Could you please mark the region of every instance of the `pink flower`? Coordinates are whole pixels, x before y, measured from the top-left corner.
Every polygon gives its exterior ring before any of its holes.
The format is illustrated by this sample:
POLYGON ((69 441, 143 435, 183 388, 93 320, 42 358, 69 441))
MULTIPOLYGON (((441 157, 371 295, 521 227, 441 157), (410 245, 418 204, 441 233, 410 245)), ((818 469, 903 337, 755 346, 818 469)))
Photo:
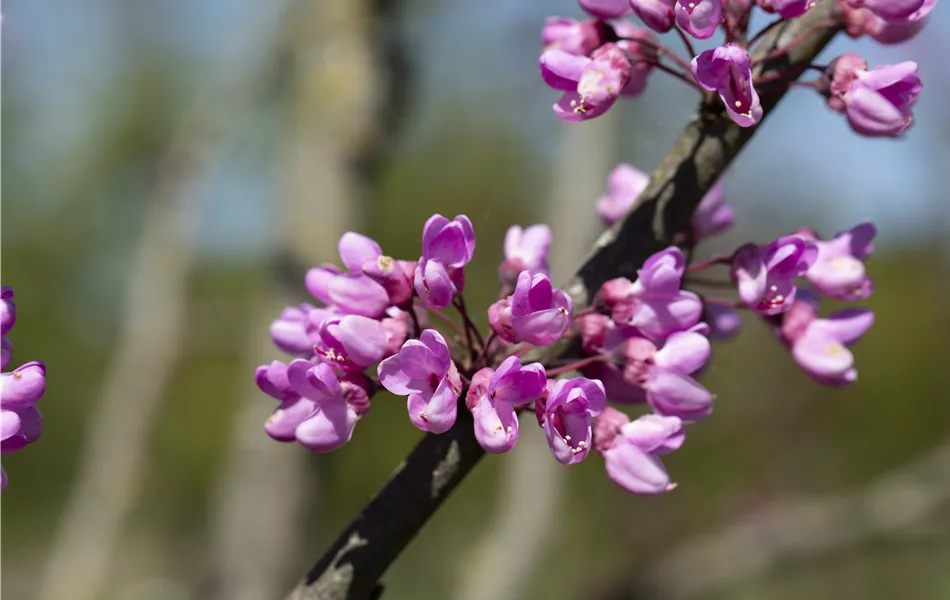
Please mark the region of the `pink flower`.
POLYGON ((387 336, 379 321, 356 315, 347 315, 342 317, 333 317, 324 321, 318 332, 318 341, 314 349, 318 358, 322 361, 346 373, 360 372, 382 359, 386 352, 387 336))
POLYGON ((705 89, 719 93, 731 120, 743 127, 748 127, 758 123, 762 116, 762 110, 758 95, 753 86, 750 60, 747 50, 737 44, 727 44, 716 49, 703 52, 692 60, 692 71, 698 83, 705 89))
POLYGON ((866 72, 869 64, 859 55, 848 52, 834 59, 825 70, 822 81, 827 81, 828 86, 827 95, 828 108, 840 112, 845 110, 844 96, 858 77, 859 73, 866 72))
POLYGON ((427 306, 434 308, 448 307, 464 285, 463 267, 472 259, 475 248, 474 230, 471 221, 464 215, 458 215, 451 221, 439 214, 435 214, 426 222, 423 232, 422 255, 415 269, 414 284, 416 292, 427 306))
POLYGON ((786 311, 795 300, 796 290, 794 279, 805 274, 817 259, 818 251, 815 243, 797 235, 780 238, 764 246, 748 244, 738 249, 734 255, 731 272, 733 280, 738 286, 740 298, 750 308, 761 314, 774 315, 786 311))
POLYGON ((539 363, 522 366, 518 357, 508 357, 495 372, 488 368, 482 369, 474 375, 466 399, 466 403, 473 416, 475 435, 480 445, 488 452, 499 453, 509 452, 517 443, 520 435, 518 418, 514 406, 526 404, 535 401, 544 393, 547 380, 543 366, 539 363))
POLYGON ((631 422, 625 414, 608 407, 596 420, 594 441, 598 451, 604 456, 607 473, 615 483, 634 494, 653 495, 668 492, 676 487, 658 456, 680 448, 685 439, 682 423, 678 418, 655 415, 644 415, 631 422))
POLYGON ((848 3, 854 8, 865 8, 875 15, 885 20, 895 20, 906 19, 912 15, 922 7, 924 0, 848 0, 848 3))
POLYGON ((887 20, 876 16, 870 21, 867 33, 876 41, 883 44, 898 44, 913 38, 922 30, 929 20, 930 14, 936 3, 936 0, 924 0, 920 8, 904 19, 892 20, 887 20))
POLYGON ((592 418, 600 414, 606 407, 606 397, 603 384, 599 381, 580 377, 570 379, 562 379, 555 382, 548 396, 542 414, 542 425, 548 440, 549 446, 555 458, 563 464, 571 464, 582 461, 588 454, 592 444, 592 418))
POLYGON ((548 17, 542 29, 541 38, 545 50, 556 48, 572 54, 586 56, 607 41, 607 25, 601 21, 579 21, 572 19, 556 17, 548 17))
POLYGON ((281 402, 279 406, 265 424, 265 431, 276 440, 286 442, 297 441, 306 448, 318 452, 326 452, 339 448, 350 440, 357 420, 369 410, 368 383, 363 375, 354 375, 339 379, 329 365, 297 358, 287 366, 275 360, 271 365, 258 367, 255 376, 260 389, 281 402))
POLYGON ((498 336, 507 343, 515 343, 519 341, 518 337, 511 323, 511 314, 510 297, 499 300, 492 304, 487 311, 488 315, 489 325, 498 336))
POLYGON ((857 372, 853 365, 855 360, 847 347, 857 342, 873 323, 874 315, 870 310, 853 308, 841 310, 824 319, 817 317, 817 302, 810 296, 804 295, 784 316, 779 338, 791 349, 793 358, 808 375, 820 384, 839 387, 849 385, 857 381, 857 372))
POLYGON ((566 332, 570 325, 573 314, 573 301, 564 291, 554 288, 546 274, 524 271, 519 276, 514 293, 511 297, 510 319, 511 325, 518 339, 536 345, 548 345, 560 339, 566 332))
POLYGON ((625 16, 631 13, 632 9, 629 0, 578 0, 579 7, 592 16, 598 19, 605 20, 613 19, 625 16))
POLYGON ((271 324, 270 329, 271 338, 279 349, 289 354, 309 356, 313 354, 314 346, 319 340, 318 331, 323 322, 331 316, 335 316, 333 312, 327 309, 317 308, 309 304, 303 304, 298 307, 286 307, 282 312, 280 317, 271 324))
POLYGON ((12 328, 15 323, 16 317, 16 308, 13 300, 14 294, 12 288, 8 286, 0 286, 0 335, 6 335, 12 328))
POLYGON ((639 27, 629 21, 620 21, 613 24, 615 34, 621 39, 615 43, 625 52, 631 63, 631 69, 630 80, 621 91, 621 96, 634 97, 640 95, 645 90, 648 77, 660 58, 657 53, 658 41, 651 31, 639 27))
POLYGON ((702 312, 702 302, 695 293, 679 289, 686 266, 685 259, 678 247, 671 247, 651 256, 638 271, 638 279, 633 283, 623 277, 606 282, 598 295, 598 302, 608 310, 619 325, 632 325, 648 338, 660 340, 674 332, 686 330, 698 323, 702 312))
POLYGON ((608 43, 595 50, 590 58, 571 54, 559 49, 546 50, 540 58, 540 67, 543 79, 550 87, 565 92, 554 106, 555 114, 563 120, 571 122, 584 120, 604 114, 614 103, 622 91, 631 80, 631 64, 624 51, 615 44, 608 43))
POLYGON ((790 19, 799 17, 803 15, 816 5, 817 0, 757 0, 757 4, 766 12, 771 13, 777 13, 784 19, 790 19))
POLYGON ((873 224, 864 222, 847 231, 839 233, 830 241, 814 240, 818 250, 817 259, 804 275, 821 294, 840 300, 862 300, 868 297, 873 289, 873 283, 866 275, 864 262, 873 250, 873 239, 877 231, 873 224))
POLYGON ((505 259, 499 267, 499 278, 503 285, 515 285, 519 274, 524 270, 528 270, 549 275, 548 255, 551 243, 552 236, 550 228, 546 225, 540 224, 523 229, 518 225, 510 227, 505 237, 504 246, 505 259))
POLYGON ((446 342, 438 331, 428 328, 421 335, 419 340, 409 339, 397 354, 381 362, 377 371, 381 384, 393 394, 409 397, 407 405, 410 421, 421 430, 436 433, 444 433, 453 426, 457 413, 457 401, 462 389, 461 380, 456 367, 451 358, 446 342))
POLYGON ((648 174, 642 172, 630 164, 622 163, 616 166, 608 177, 608 192, 597 201, 597 213, 606 227, 611 226, 628 212, 632 207, 641 193, 645 190, 649 183, 650 178, 648 174))
POLYGON ((630 0, 630 3, 635 13, 644 23, 648 27, 659 33, 664 33, 672 29, 674 22, 674 7, 676 0, 630 0))
POLYGON ((723 0, 677 0, 674 11, 677 24, 686 32, 699 39, 707 39, 714 34, 723 19, 723 0))
POLYGON ((362 273, 362 265, 369 260, 374 260, 381 255, 381 249, 376 242, 365 236, 352 232, 346 232, 339 241, 339 252, 342 260, 349 272, 343 273, 333 265, 323 265, 309 270, 305 278, 305 284, 313 296, 328 305, 332 306, 339 312, 375 318, 380 316, 390 304, 389 297, 385 288, 362 273))
POLYGON ((388 295, 390 304, 394 306, 405 306, 412 297, 414 272, 418 263, 411 261, 396 260, 388 256, 381 255, 364 263, 362 267, 362 272, 385 289, 388 295))
POLYGON ((732 208, 724 204, 725 189, 724 180, 720 179, 707 192, 695 210, 691 219, 691 224, 694 242, 714 236, 732 227, 734 223, 735 215, 732 208))
POLYGON ((870 71, 861 71, 843 96, 844 110, 851 127, 856 133, 871 137, 896 137, 908 129, 913 121, 912 109, 922 89, 922 83, 917 73, 917 63, 909 61, 900 64, 878 67, 870 71))

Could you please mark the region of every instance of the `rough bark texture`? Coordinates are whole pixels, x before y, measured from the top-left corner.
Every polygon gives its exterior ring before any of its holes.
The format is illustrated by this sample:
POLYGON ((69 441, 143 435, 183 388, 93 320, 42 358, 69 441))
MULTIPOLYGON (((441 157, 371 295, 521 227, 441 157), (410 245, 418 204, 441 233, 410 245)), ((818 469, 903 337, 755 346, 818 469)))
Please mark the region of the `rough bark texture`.
MULTIPOLYGON (((452 490, 476 464, 483 452, 473 437, 471 416, 463 408, 454 427, 447 434, 426 436, 367 507, 358 515, 324 556, 290 594, 287 599, 362 600, 379 593, 378 580, 452 490)), ((578 308, 585 307, 603 282, 618 276, 635 277, 636 268, 652 253, 671 245, 676 234, 686 230, 695 207, 756 131, 757 127, 743 129, 729 121, 718 101, 705 103, 652 174, 651 183, 628 216, 598 240, 591 255, 565 289, 572 295, 578 308)), ((810 64, 839 30, 832 28, 816 29, 781 58, 760 66, 757 71, 762 74, 781 72, 810 64)), ((752 58, 761 57, 784 45, 815 24, 827 22, 832 12, 832 2, 825 0, 804 17, 773 29, 757 46, 752 58)), ((535 358, 541 359, 568 356, 577 351, 576 340, 566 339, 540 350, 535 358)), ((766 118, 787 90, 783 86, 775 85, 760 93, 766 118)))

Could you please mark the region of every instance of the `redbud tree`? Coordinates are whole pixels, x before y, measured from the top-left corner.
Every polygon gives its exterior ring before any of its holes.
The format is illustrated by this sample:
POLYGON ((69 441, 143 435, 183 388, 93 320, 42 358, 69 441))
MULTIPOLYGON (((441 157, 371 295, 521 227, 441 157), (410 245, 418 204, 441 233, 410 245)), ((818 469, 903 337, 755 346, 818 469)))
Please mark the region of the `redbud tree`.
POLYGON ((485 454, 515 451, 522 427, 541 427, 554 460, 568 466, 584 460, 602 460, 607 478, 632 494, 663 495, 680 485, 662 463, 663 454, 688 451, 688 431, 713 414, 719 399, 697 379, 712 353, 710 341, 735 337, 744 319, 767 327, 805 374, 820 385, 840 387, 856 384, 858 371, 850 348, 872 327, 874 314, 859 304, 874 291, 865 264, 873 249, 876 227, 866 222, 829 236, 804 227, 774 240, 751 240, 725 255, 695 260, 700 243, 732 226, 736 215, 726 202, 722 174, 791 87, 811 88, 858 134, 870 137, 899 137, 912 126, 914 105, 923 87, 914 62, 872 67, 851 52, 822 65, 812 62, 835 35, 868 36, 885 45, 913 38, 927 22, 935 0, 577 0, 589 19, 548 18, 541 28, 540 76, 560 96, 553 106, 554 117, 570 123, 592 119, 645 92, 649 77, 669 74, 697 92, 700 104, 677 141, 651 175, 622 163, 609 175, 604 196, 590 202, 607 228, 574 278, 558 287, 549 279, 548 252, 558 235, 544 224, 509 228, 499 267, 499 299, 486 309, 490 330, 479 330, 464 299, 466 265, 475 257, 476 233, 468 217, 434 215, 422 226, 420 255, 393 259, 372 239, 350 232, 339 240, 340 263, 310 269, 305 287, 321 304, 287 308, 270 329, 276 346, 297 358, 259 367, 257 385, 280 404, 264 427, 271 437, 323 453, 350 442, 380 389, 405 398, 410 423, 428 434, 288 597, 293 598, 368 598, 379 592, 381 576, 447 496, 485 454), (756 33, 748 27, 754 10, 771 14, 774 20, 756 33), (719 48, 696 53, 692 39, 724 38, 719 48), (827 315, 821 298, 847 302, 847 307, 827 315), (719 282, 717 295, 696 293, 697 283, 719 282), (672 39, 686 54, 663 43, 672 39))
MULTIPOLYGON (((577 0, 588 20, 551 17, 541 27, 540 75, 545 84, 562 94, 553 106, 554 117, 571 123, 600 117, 616 104, 644 94, 650 76, 671 75, 698 93, 698 109, 652 176, 623 163, 610 174, 604 196, 589 201, 607 228, 573 278, 559 287, 549 279, 548 252, 558 235, 544 224, 509 228, 500 261, 498 300, 486 309, 490 330, 479 330, 465 301, 465 266, 475 258, 476 234, 469 217, 434 215, 422 226, 419 257, 390 258, 373 239, 350 231, 339 240, 340 263, 310 268, 303 283, 318 303, 287 307, 269 329, 276 347, 292 357, 256 369, 257 386, 279 403, 264 427, 269 437, 317 452, 330 452, 358 437, 359 420, 371 417, 372 398, 381 389, 405 398, 409 423, 428 434, 288 597, 368 599, 378 592, 380 577, 447 496, 485 454, 515 451, 522 427, 541 427, 554 460, 566 465, 602 459, 607 478, 632 494, 663 495, 678 486, 660 458, 670 452, 688 452, 687 431, 712 415, 719 399, 696 378, 710 358, 711 342, 737 336, 745 314, 771 330, 803 372, 820 385, 843 387, 858 381, 851 347, 871 328, 874 316, 859 304, 874 291, 865 263, 872 252, 876 228, 867 222, 827 237, 805 227, 774 240, 751 240, 729 254, 694 260, 701 242, 731 227, 736 216, 724 198, 723 173, 792 86, 811 88, 861 136, 900 137, 913 125, 912 110, 922 87, 914 61, 871 68, 861 57, 848 53, 823 66, 812 62, 835 35, 868 36, 885 45, 912 39, 925 25, 937 0, 577 0), (696 293, 696 284, 715 279, 733 289, 717 295, 696 293), (719 35, 725 40, 718 48, 697 53, 691 41, 719 35), (748 30, 753 11, 769 13, 774 19, 757 33, 748 30), (820 308, 822 297, 850 303, 830 315, 820 308), (671 40, 682 45, 686 55, 662 42, 671 40)), ((39 436, 42 422, 35 405, 44 390, 45 367, 35 361, 2 376, 3 453, 19 450, 39 436)), ((3 288, 3 336, 16 319, 11 290, 3 288)), ((10 343, 3 337, 3 367, 10 361, 10 343)))

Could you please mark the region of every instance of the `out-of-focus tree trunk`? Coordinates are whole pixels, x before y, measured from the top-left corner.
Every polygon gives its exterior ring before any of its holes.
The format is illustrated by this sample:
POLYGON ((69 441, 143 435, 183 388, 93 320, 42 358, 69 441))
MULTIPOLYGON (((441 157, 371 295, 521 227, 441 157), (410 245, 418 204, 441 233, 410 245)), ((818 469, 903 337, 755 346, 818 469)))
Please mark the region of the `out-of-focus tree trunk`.
POLYGON ((279 444, 264 435, 263 424, 275 405, 252 384, 253 366, 285 358, 271 343, 266 330, 283 305, 299 303, 305 294, 302 268, 328 262, 339 262, 336 249, 340 234, 358 226, 375 184, 372 170, 387 134, 384 109, 391 102, 383 53, 390 49, 384 42, 394 37, 377 35, 379 28, 388 26, 380 2, 369 0, 324 0, 299 3, 288 13, 287 36, 291 43, 291 74, 285 135, 286 197, 280 213, 279 252, 298 277, 292 281, 274 281, 274 292, 260 302, 260 314, 248 324, 247 391, 234 422, 233 444, 214 507, 212 597, 231 600, 253 600, 278 596, 291 574, 300 570, 301 527, 307 512, 320 510, 311 471, 305 469, 306 450, 299 446, 279 444))
POLYGON ((150 429, 162 400, 180 348, 186 305, 188 276, 193 262, 198 206, 191 192, 210 154, 205 145, 185 134, 173 144, 160 185, 147 207, 142 232, 132 260, 123 299, 118 336, 112 361, 106 370, 98 405, 92 412, 86 428, 73 490, 40 582, 38 598, 45 600, 90 600, 100 597, 117 541, 128 514, 136 502, 150 429))
MULTIPOLYGON (((522 436, 517 447, 506 457, 501 479, 496 516, 491 526, 471 555, 466 555, 466 563, 470 565, 461 581, 456 597, 465 600, 515 600, 522 597, 532 581, 532 573, 552 542, 551 533, 557 529, 552 524, 562 503, 560 498, 564 492, 564 471, 551 455, 544 436, 538 428, 531 412, 520 415, 522 436)), ((554 280, 566 279, 578 255, 583 255, 600 226, 593 203, 603 189, 606 174, 613 165, 617 113, 609 113, 603 117, 576 127, 564 126, 547 205, 543 208, 543 221, 551 226, 556 242, 552 247, 550 258, 554 280)))

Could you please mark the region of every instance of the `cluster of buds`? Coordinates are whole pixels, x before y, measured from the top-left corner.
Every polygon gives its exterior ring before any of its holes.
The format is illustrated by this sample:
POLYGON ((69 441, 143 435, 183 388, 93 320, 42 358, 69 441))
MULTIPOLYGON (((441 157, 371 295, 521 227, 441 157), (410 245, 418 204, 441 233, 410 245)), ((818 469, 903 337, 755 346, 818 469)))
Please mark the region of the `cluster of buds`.
MULTIPOLYGON (((555 114, 564 121, 581 121, 602 115, 622 96, 631 97, 643 93, 648 75, 655 69, 671 74, 705 94, 718 94, 729 118, 741 127, 755 126, 764 116, 757 87, 791 85, 804 71, 800 68, 762 75, 760 65, 781 58, 807 38, 801 34, 785 45, 753 58, 749 50, 773 24, 802 16, 817 4, 814 0, 677 0, 577 0, 579 5, 592 19, 580 21, 557 17, 549 18, 542 29, 543 50, 539 63, 542 79, 551 87, 564 93, 554 107, 555 114), (665 33, 675 29, 683 40, 689 56, 685 58, 659 42, 654 33, 665 33), (756 7, 778 19, 754 36, 748 31, 751 13, 756 7), (709 39, 721 28, 726 43, 697 54, 689 38, 709 39), (636 14, 645 29, 624 18, 636 14)), ((798 84, 812 87, 826 97, 830 108, 845 115, 854 132, 874 137, 896 137, 912 124, 912 109, 922 88, 914 61, 869 70, 866 62, 850 53, 825 66, 807 65, 823 73, 816 81, 798 84)), ((814 27, 842 28, 853 37, 867 35, 884 44, 896 44, 912 38, 924 27, 937 0, 836 0, 831 21, 815 23, 814 27)))
MULTIPOLYGON (((591 307, 576 312, 571 296, 552 285, 547 268, 552 231, 545 225, 509 228, 499 269, 500 299, 489 307, 487 336, 476 327, 464 301, 464 269, 475 253, 475 233, 468 218, 433 215, 422 230, 422 254, 417 262, 385 257, 376 241, 352 232, 343 235, 338 248, 346 271, 331 265, 312 269, 306 276, 307 289, 323 304, 288 307, 270 329, 277 348, 300 356, 287 364, 277 361, 256 370, 258 386, 281 403, 264 426, 269 436, 323 453, 349 442, 357 423, 369 410, 371 397, 381 388, 406 399, 409 421, 422 431, 440 435, 455 426, 459 409, 471 412, 474 437, 488 453, 512 451, 520 439, 520 413, 532 410, 556 460, 567 465, 584 460, 593 449, 604 458, 608 477, 634 494, 660 494, 675 487, 658 456, 679 448, 685 438, 684 426, 711 415, 715 396, 694 378, 710 359, 710 337, 726 338, 738 331, 738 310, 747 309, 759 314, 806 372, 820 383, 839 386, 855 381, 853 358, 846 348, 862 335, 874 319, 869 311, 851 308, 820 319, 817 294, 840 300, 864 300, 873 290, 864 268, 875 231, 865 223, 824 242, 807 229, 764 245, 746 244, 730 255, 690 265, 679 247, 671 247, 647 258, 634 282, 620 277, 604 284, 591 307), (703 297, 686 288, 689 273, 721 264, 729 264, 739 300, 703 297), (585 357, 523 363, 527 356, 570 335, 580 338, 585 357), (649 411, 634 418, 607 403, 623 406, 644 405, 649 411), (805 279, 815 291, 797 290, 798 279, 805 279), (450 306, 458 313, 456 319, 442 311, 450 306), (446 326, 443 332, 430 324, 436 320, 446 326)), ((608 225, 633 206, 649 179, 632 165, 621 165, 611 174, 608 194, 596 202, 601 219, 608 225)), ((690 245, 729 228, 735 219, 720 182, 707 194, 694 216, 688 238, 690 245)))
MULTIPOLYGON (((7 335, 16 322, 16 309, 13 299, 13 290, 7 286, 1 286, 0 291, 0 351, 0 366, 4 371, 0 376, 0 438, 0 450, 5 454, 19 451, 39 438, 43 430, 42 416, 36 404, 45 393, 45 366, 42 362, 34 361, 24 364, 10 372, 5 371, 11 358, 12 345, 7 335)), ((4 489, 7 484, 7 476, 5 470, 0 466, 0 479, 4 489)))

